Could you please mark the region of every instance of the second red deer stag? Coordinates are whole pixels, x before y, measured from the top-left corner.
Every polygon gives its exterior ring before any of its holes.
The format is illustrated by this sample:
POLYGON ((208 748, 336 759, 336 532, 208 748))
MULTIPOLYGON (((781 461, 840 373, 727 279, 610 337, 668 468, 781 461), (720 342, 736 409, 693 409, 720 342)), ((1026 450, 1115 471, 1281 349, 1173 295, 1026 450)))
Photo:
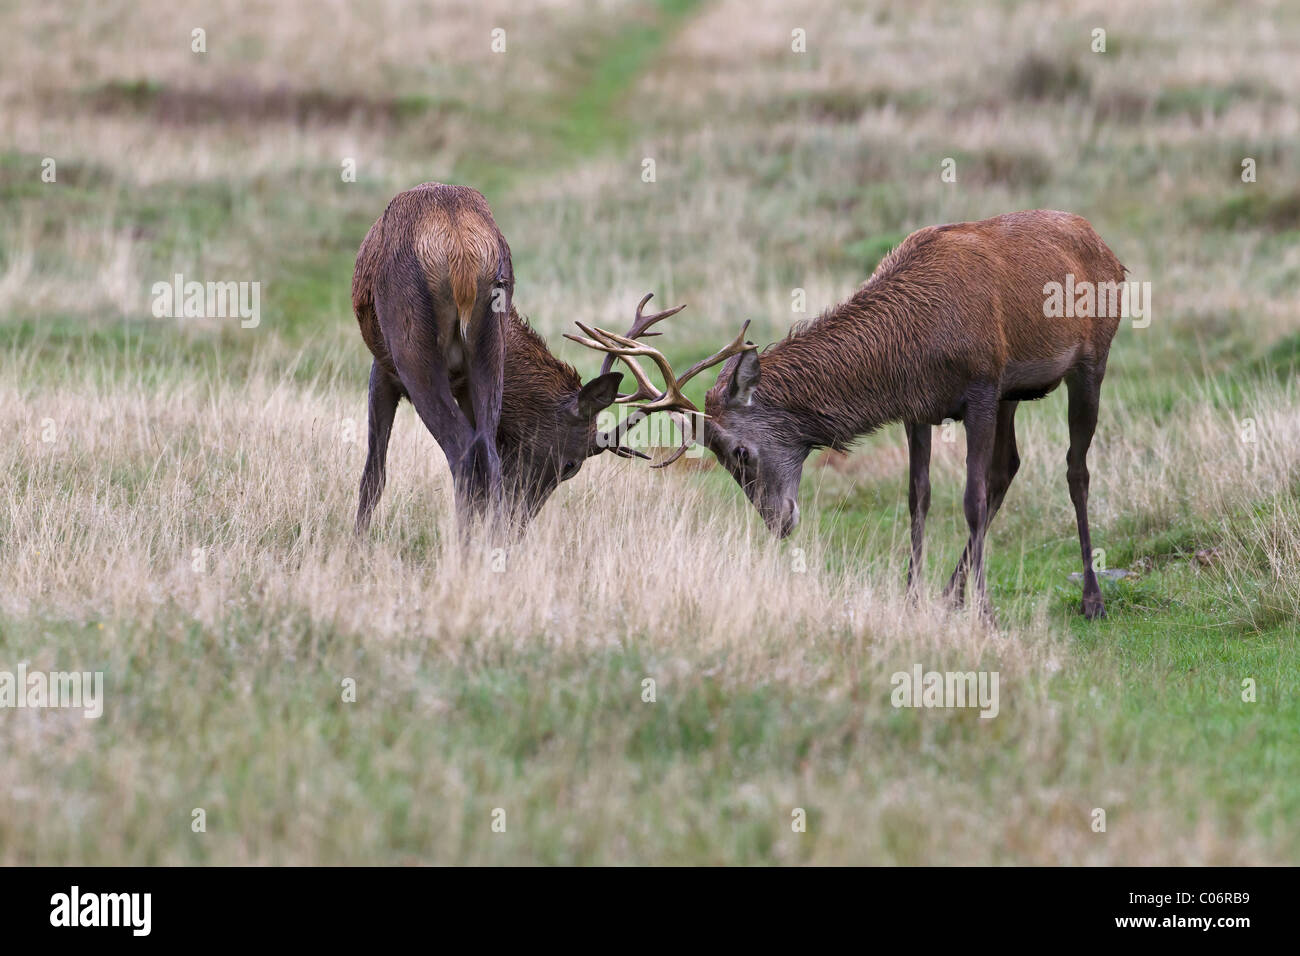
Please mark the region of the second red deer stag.
MULTIPOLYGON (((1087 511, 1089 475, 1086 458, 1097 421, 1101 384, 1119 319, 1116 290, 1123 286, 1126 269, 1084 218, 1057 211, 1033 210, 978 221, 923 228, 907 237, 848 301, 799 326, 763 352, 738 346, 706 397, 703 441, 744 490, 775 535, 786 536, 798 522, 797 494, 804 459, 816 448, 842 449, 888 422, 904 423, 910 454, 911 556, 908 575, 909 591, 919 586, 924 526, 930 501, 931 427, 948 419, 964 421, 967 437, 965 511, 970 537, 944 594, 959 605, 964 601, 967 572, 973 574, 980 611, 988 613, 983 550, 986 532, 1020 465, 1013 419, 1020 401, 1042 398, 1064 381, 1068 391, 1069 446, 1066 473, 1083 559, 1082 613, 1090 619, 1105 615, 1103 601, 1093 564, 1087 511), (1052 283, 1111 293, 1094 297, 1097 308, 1068 310, 1067 317, 1048 317, 1044 299, 1052 283)), ((653 358, 667 377, 667 387, 652 405, 682 415, 700 413, 679 391, 687 375, 676 380, 661 353, 631 337, 588 328, 585 344, 635 363, 637 355, 653 358)))
MULTIPOLYGON (((585 458, 607 449, 594 427, 597 414, 614 401, 621 374, 604 374, 583 385, 575 369, 556 358, 514 309, 510 251, 482 195, 471 188, 428 183, 399 194, 366 234, 358 253, 351 294, 361 333, 374 358, 369 381, 369 448, 360 488, 356 529, 365 532, 384 486, 387 447, 397 405, 406 396, 444 451, 452 472, 458 512, 481 512, 488 502, 504 503, 518 520, 532 517, 559 483, 575 475, 585 458)), ((616 445, 609 450, 631 454, 616 445)))

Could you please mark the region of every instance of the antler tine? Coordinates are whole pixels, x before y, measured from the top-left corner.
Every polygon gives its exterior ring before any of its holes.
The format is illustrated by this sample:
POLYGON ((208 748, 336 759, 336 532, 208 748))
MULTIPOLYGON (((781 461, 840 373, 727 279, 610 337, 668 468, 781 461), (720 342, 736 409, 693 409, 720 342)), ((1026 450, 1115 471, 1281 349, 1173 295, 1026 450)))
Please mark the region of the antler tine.
MULTIPOLYGON (((629 349, 604 330, 589 327, 580 322, 576 323, 588 337, 584 338, 566 333, 565 337, 580 344, 606 353, 600 371, 602 375, 610 372, 616 359, 621 358, 637 382, 637 391, 618 395, 616 401, 619 405, 659 399, 662 395, 635 357, 640 354, 650 354, 637 351, 633 341, 639 337, 657 336, 662 333, 647 331, 656 323, 681 311, 685 304, 647 316, 643 310, 654 295, 650 291, 637 304, 633 322, 624 341, 634 347, 629 349)), ((651 414, 639 407, 617 424, 613 431, 602 435, 605 445, 620 457, 649 459, 648 454, 626 447, 623 442, 628 432, 651 414)), ((659 365, 667 381, 672 382, 671 368, 659 365)))
POLYGON ((680 389, 687 382, 701 371, 718 364, 735 355, 757 348, 756 344, 745 342, 745 336, 751 320, 746 320, 742 326, 736 338, 723 349, 691 366, 684 374, 676 379, 676 387, 680 389))
POLYGON ((621 404, 658 398, 661 394, 644 370, 632 357, 638 353, 634 342, 631 349, 613 340, 613 334, 601 329, 589 327, 580 322, 576 322, 579 328, 587 334, 587 338, 566 333, 564 337, 595 350, 607 353, 606 365, 611 366, 616 357, 623 359, 638 385, 637 391, 629 394, 620 394, 616 401, 621 404))
POLYGON ((609 450, 618 457, 627 458, 638 458, 649 461, 650 456, 638 450, 627 447, 621 444, 616 444, 609 447, 609 450))
MULTIPOLYGON (((694 404, 687 400, 681 390, 688 381, 702 371, 720 363, 733 356, 756 348, 755 344, 746 342, 745 337, 751 321, 746 320, 735 339, 721 350, 691 366, 683 375, 669 378, 668 391, 660 401, 641 407, 645 410, 656 404, 665 409, 681 431, 682 441, 678 448, 665 460, 651 465, 655 469, 668 467, 680 459, 693 442, 688 416, 692 413, 707 418, 694 404), (675 400, 670 405, 670 394, 675 400)), ((667 369, 666 376, 672 374, 665 360, 660 367, 667 369)))
POLYGON ((648 316, 643 315, 643 308, 653 296, 652 292, 646 294, 638 305, 632 330, 628 332, 629 337, 636 338, 641 337, 643 333, 650 335, 659 335, 659 332, 645 333, 645 330, 663 319, 679 313, 687 306, 683 304, 648 316))
MULTIPOLYGON (((589 327, 580 322, 575 322, 587 337, 565 333, 565 337, 586 347, 605 352, 609 358, 611 366, 615 357, 623 359, 638 383, 637 392, 627 395, 620 395, 616 401, 623 404, 642 401, 647 403, 638 406, 609 432, 604 435, 603 444, 620 457, 637 457, 649 460, 649 456, 625 446, 623 442, 629 432, 656 411, 683 407, 699 412, 677 388, 675 377, 669 363, 659 350, 603 329, 589 327), (646 356, 655 361, 665 380, 666 390, 660 393, 639 363, 634 359, 638 356, 646 356)), ((672 464, 686 449, 688 442, 664 464, 672 464)), ((684 439, 688 432, 683 417, 679 421, 684 439)), ((670 310, 669 315, 679 310, 670 310)))
POLYGON ((638 305, 634 322, 626 336, 597 327, 590 327, 580 322, 575 323, 586 336, 565 333, 565 337, 588 348, 606 353, 601 374, 610 371, 616 359, 623 359, 638 384, 637 392, 618 396, 616 401, 623 404, 643 402, 612 431, 604 435, 613 451, 622 457, 648 457, 623 446, 622 441, 629 431, 654 412, 664 411, 669 413, 682 431, 682 443, 671 456, 653 467, 666 467, 680 458, 692 443, 689 415, 708 418, 683 392, 684 385, 702 371, 718 364, 733 356, 757 348, 754 344, 744 341, 750 322, 746 321, 733 341, 716 353, 694 364, 681 376, 675 375, 667 358, 660 350, 637 339, 658 334, 647 331, 653 324, 682 310, 683 305, 647 317, 642 310, 654 295, 646 294, 638 305), (660 392, 636 358, 651 358, 664 380, 664 390, 660 392))
POLYGON ((668 412, 669 416, 677 424, 682 436, 681 444, 668 458, 661 462, 652 463, 650 467, 657 469, 668 467, 680 458, 689 448, 692 442, 690 431, 687 422, 687 417, 684 413, 674 412, 668 412))
MULTIPOLYGON (((594 338, 600 340, 600 350, 622 357, 648 357, 655 363, 664 378, 665 390, 661 393, 656 391, 654 399, 640 408, 648 414, 655 411, 682 410, 696 412, 701 411, 680 391, 681 381, 675 375, 668 360, 661 351, 651 346, 603 329, 596 328, 591 330, 594 338)), ((638 379, 641 383, 642 372, 638 379)))
MULTIPOLYGON (((660 335, 662 333, 646 331, 654 324, 681 311, 686 304, 648 316, 643 315, 644 306, 653 298, 654 292, 648 292, 637 306, 633 323, 626 334, 626 338, 635 339, 660 335)), ((607 355, 602 364, 600 374, 606 374, 611 370, 616 356, 612 353, 607 355)))

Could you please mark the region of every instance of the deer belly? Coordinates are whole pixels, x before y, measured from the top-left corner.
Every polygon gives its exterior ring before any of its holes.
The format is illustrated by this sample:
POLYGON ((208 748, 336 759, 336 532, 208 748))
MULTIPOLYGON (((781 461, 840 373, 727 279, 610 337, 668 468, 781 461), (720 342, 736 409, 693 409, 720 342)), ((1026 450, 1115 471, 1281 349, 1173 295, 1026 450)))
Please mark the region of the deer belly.
POLYGON ((1057 387, 1063 377, 1076 363, 1079 349, 1075 347, 1054 356, 1038 357, 1008 362, 1003 372, 1001 390, 1003 400, 1030 400, 1043 397, 1057 387))

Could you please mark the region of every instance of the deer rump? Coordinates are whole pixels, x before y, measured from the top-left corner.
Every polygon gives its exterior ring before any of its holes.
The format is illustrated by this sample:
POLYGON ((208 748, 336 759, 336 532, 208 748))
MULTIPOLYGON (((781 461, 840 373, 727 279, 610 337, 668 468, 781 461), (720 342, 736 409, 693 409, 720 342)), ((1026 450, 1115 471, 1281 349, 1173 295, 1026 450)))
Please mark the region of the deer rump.
MULTIPOLYGON (((467 374, 476 347, 486 339, 484 326, 494 322, 498 327, 510 310, 514 282, 510 249, 482 196, 471 188, 425 183, 396 196, 368 232, 358 253, 352 288, 353 305, 363 339, 383 370, 407 390, 396 356, 408 353, 417 364, 421 355, 433 355, 440 359, 456 400, 472 426, 475 422, 474 408, 467 391, 467 374)), ((498 334, 493 347, 501 347, 502 335, 498 334)))

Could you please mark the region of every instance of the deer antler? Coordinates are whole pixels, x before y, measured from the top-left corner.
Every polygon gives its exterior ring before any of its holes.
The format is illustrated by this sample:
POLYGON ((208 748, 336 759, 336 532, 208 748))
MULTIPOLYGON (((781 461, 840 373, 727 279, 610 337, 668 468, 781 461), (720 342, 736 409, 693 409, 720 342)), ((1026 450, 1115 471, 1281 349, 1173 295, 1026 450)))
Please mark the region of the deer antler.
MULTIPOLYGON (((653 298, 654 293, 650 292, 645 295, 637 307, 633 324, 625 334, 629 338, 634 339, 657 336, 663 333, 646 331, 654 324, 679 312, 685 308, 686 304, 648 316, 643 315, 644 306, 653 298)), ((611 371, 616 357, 612 355, 607 355, 602 364, 600 375, 611 371)))
MULTIPOLYGON (((648 455, 624 445, 623 440, 629 431, 647 417, 647 413, 637 411, 627 417, 612 431, 601 435, 600 444, 619 456, 627 458, 636 457, 649 460, 648 455)), ((640 337, 653 337, 662 333, 647 331, 652 325, 685 309, 685 304, 647 316, 643 312, 645 306, 653 297, 653 293, 647 293, 638 304, 633 322, 626 335, 629 342, 640 337)), ((655 398, 660 394, 640 366, 629 356, 622 356, 638 385, 637 392, 618 395, 615 403, 624 404, 655 398)), ((564 337, 594 349, 604 350, 602 343, 596 340, 597 331, 580 323, 576 323, 589 337, 585 338, 566 333, 564 337)), ((608 373, 619 356, 609 350, 602 364, 600 375, 608 373)), ((612 334, 599 330, 602 335, 612 334)))
POLYGON ((669 362, 660 350, 636 340, 640 337, 661 334, 646 332, 650 325, 681 310, 683 306, 648 317, 642 316, 642 309, 653 295, 647 294, 638 306, 635 321, 626 336, 576 322, 586 337, 566 333, 565 337, 589 348, 606 353, 601 374, 609 370, 616 358, 622 358, 638 385, 637 392, 619 396, 618 403, 644 402, 605 438, 616 443, 609 447, 622 456, 649 457, 621 445, 628 431, 649 415, 657 411, 667 411, 682 431, 682 444, 666 461, 651 466, 659 468, 673 464, 687 449, 691 441, 688 420, 690 415, 705 416, 682 392, 683 385, 702 371, 756 346, 744 340, 750 322, 746 321, 735 339, 721 350, 691 366, 682 376, 676 376, 669 362), (666 386, 660 392, 636 359, 640 357, 651 358, 663 377, 666 386))

